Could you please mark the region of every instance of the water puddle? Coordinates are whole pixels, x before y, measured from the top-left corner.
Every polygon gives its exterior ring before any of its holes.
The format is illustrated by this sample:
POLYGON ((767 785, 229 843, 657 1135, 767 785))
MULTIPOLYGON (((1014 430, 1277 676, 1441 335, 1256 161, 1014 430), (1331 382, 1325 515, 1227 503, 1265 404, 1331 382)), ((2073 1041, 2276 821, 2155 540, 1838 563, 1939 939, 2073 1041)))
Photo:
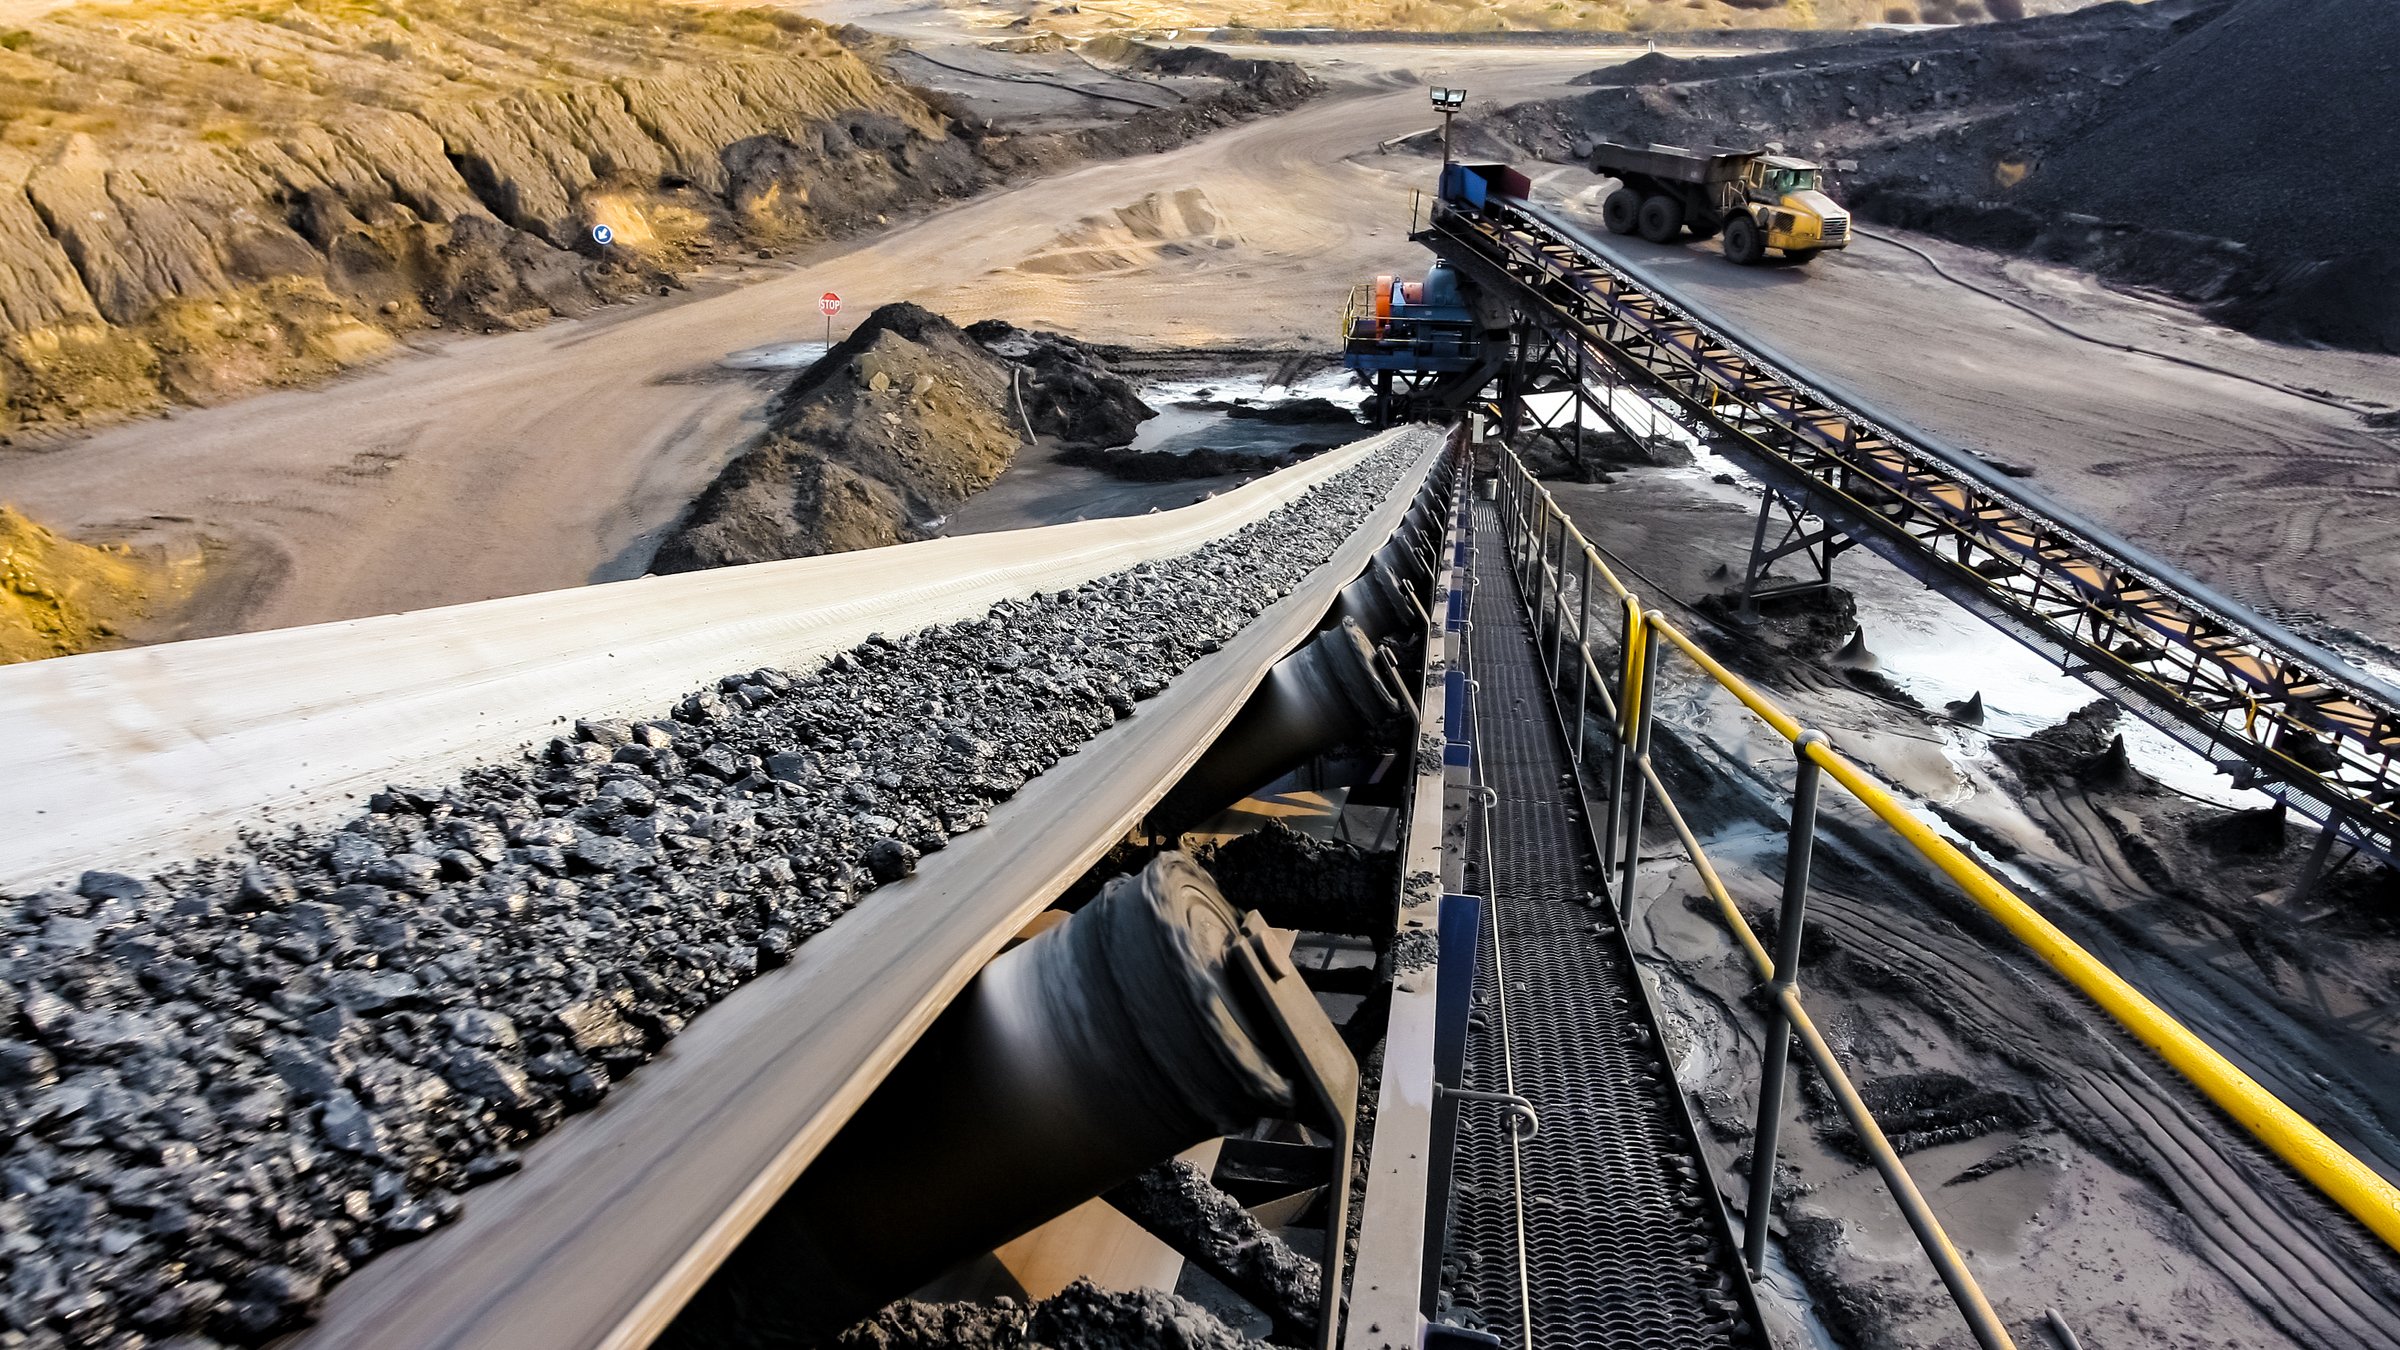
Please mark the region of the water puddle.
POLYGON ((798 371, 813 365, 827 353, 829 347, 822 340, 771 344, 727 353, 716 362, 722 368, 747 371, 798 371))
POLYGON ((1266 457, 1307 445, 1320 446, 1347 443, 1366 433, 1366 425, 1356 420, 1291 422, 1230 415, 1236 407, 1270 410, 1309 399, 1321 399, 1354 410, 1365 391, 1347 370, 1337 368, 1302 378, 1289 385, 1273 384, 1268 374, 1164 380, 1140 386, 1140 397, 1160 415, 1142 422, 1131 443, 1132 451, 1182 454, 1205 450, 1266 457))

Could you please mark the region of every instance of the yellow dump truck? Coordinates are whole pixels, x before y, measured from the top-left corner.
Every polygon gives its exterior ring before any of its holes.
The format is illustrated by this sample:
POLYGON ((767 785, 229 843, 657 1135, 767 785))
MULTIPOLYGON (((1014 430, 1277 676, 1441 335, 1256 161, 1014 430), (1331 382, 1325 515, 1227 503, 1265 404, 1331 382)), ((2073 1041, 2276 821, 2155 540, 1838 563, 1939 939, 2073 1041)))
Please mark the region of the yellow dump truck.
POLYGON ((1603 202, 1603 222, 1614 234, 1638 234, 1654 243, 1671 243, 1686 230, 1700 239, 1722 232, 1725 257, 1747 266, 1761 261, 1770 247, 1803 264, 1825 250, 1846 248, 1850 234, 1850 214, 1823 192, 1820 167, 1808 161, 1757 151, 1718 149, 1696 151, 1666 145, 1631 146, 1602 141, 1591 149, 1588 164, 1595 174, 1616 178, 1623 184, 1603 202))

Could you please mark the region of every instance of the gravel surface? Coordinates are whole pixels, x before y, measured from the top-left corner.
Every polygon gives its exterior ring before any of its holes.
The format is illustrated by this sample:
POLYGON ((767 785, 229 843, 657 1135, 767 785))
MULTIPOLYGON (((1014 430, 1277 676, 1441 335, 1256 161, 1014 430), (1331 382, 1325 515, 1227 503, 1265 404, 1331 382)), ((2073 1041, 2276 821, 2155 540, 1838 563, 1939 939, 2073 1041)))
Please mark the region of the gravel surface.
POLYGON ((1232 1197, 1216 1187, 1207 1173, 1180 1158, 1171 1158, 1107 1193, 1106 1200, 1121 1212, 1274 1319, 1278 1330, 1300 1344, 1313 1341, 1320 1317, 1322 1278, 1320 1264, 1297 1254, 1232 1197))
POLYGON ((1175 1295, 1151 1290, 1108 1291, 1081 1279, 1052 1297, 1028 1307, 1003 1300, 998 1306, 953 1303, 930 1304, 904 1299, 847 1331, 834 1343, 842 1350, 1229 1350, 1264 1350, 1266 1344, 1232 1332, 1201 1306, 1175 1295))
POLYGON ((333 833, 253 839, 246 851, 143 878, 107 872, 0 903, 0 1123, 0 1346, 145 1346, 185 1332, 250 1343, 304 1321, 325 1287, 378 1250, 425 1235, 457 1214, 459 1190, 516 1167, 515 1149, 597 1100, 698 1014, 913 865, 1229 637, 1311 571, 1384 496, 1423 443, 1405 438, 1258 523, 1185 556, 993 608, 985 618, 864 644, 804 676, 768 670, 729 676, 650 722, 583 722, 518 763, 478 766, 450 785, 389 789, 333 833))

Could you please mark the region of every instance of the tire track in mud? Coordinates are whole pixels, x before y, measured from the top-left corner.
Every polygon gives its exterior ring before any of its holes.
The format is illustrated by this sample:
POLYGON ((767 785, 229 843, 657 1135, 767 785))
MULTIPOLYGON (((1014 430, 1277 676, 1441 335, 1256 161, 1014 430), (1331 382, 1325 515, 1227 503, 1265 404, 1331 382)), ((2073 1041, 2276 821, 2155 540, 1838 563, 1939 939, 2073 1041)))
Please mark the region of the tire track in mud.
MULTIPOLYGON (((1929 1013, 2002 1044, 2025 1027, 2001 995, 2035 996, 2055 1023, 2078 1031, 2112 1071, 2097 1074, 2079 1057, 2072 1067, 2024 1052, 2004 1056, 2031 1079, 2057 1125, 2078 1141, 2156 1185, 2189 1223, 2182 1232, 2203 1258, 2261 1311, 2306 1346, 2400 1346, 2393 1304, 2351 1273, 2359 1254, 2339 1252, 2328 1243, 2328 1226, 2347 1226, 2346 1216, 2332 1214, 2315 1221, 2293 1212, 2279 1192, 2298 1189, 2267 1152, 2212 1120, 2203 1121, 2181 1098, 2191 1089, 2165 1083, 2114 1041, 2122 1034, 2038 987, 2037 977, 2019 970, 2022 986, 2004 991, 1961 973, 1975 968, 1966 962, 1935 962, 1917 954, 1977 943, 1966 933, 1925 924, 1903 929, 1887 921, 1871 901, 1824 891, 1811 917, 1839 917, 1845 939, 1874 938, 1873 958, 1948 996, 1939 1004, 1920 1002, 1929 1013), (2262 1264, 2283 1278, 2277 1283, 2262 1282, 2255 1273, 2262 1264)), ((1968 959, 1996 959, 1988 952, 1968 951, 1968 959)))
MULTIPOLYGON (((2097 1162, 2144 1183, 2183 1221, 2172 1225, 2173 1238, 2295 1345, 2400 1350, 2400 1266, 2357 1232, 2354 1223, 2223 1118, 2185 1082, 2157 1073, 2151 1054, 2044 970, 2032 969, 1982 912, 1851 820, 1829 813, 1820 830, 1810 923, 1848 954, 1899 978, 1875 992, 1913 1006, 1925 1015, 1914 1030, 1948 1039, 1962 1059, 1997 1059, 2025 1078, 2053 1123, 2097 1162)), ((2095 813, 2040 822, 2089 873, 2083 880, 2165 903, 2128 862, 2095 813)), ((1751 765, 1743 752, 1703 740, 1686 748, 1716 772, 1715 792, 1746 790, 1758 811, 1778 811, 1787 787, 1751 765)), ((1856 1013, 1856 991, 1822 971, 1802 979, 1814 1006, 1856 1013)), ((2167 962, 2202 991, 2213 991, 2223 976, 2167 962)), ((2255 1027, 2283 1048, 2284 1038, 2262 1021, 2255 1027)), ((2041 877, 2064 892, 2078 888, 2063 877, 2041 877)), ((1669 965, 1689 988, 1697 974, 1669 965)), ((2211 1003, 2247 1024, 2258 1019, 2211 1003)), ((1659 740, 1684 739, 1661 724, 1659 740)))

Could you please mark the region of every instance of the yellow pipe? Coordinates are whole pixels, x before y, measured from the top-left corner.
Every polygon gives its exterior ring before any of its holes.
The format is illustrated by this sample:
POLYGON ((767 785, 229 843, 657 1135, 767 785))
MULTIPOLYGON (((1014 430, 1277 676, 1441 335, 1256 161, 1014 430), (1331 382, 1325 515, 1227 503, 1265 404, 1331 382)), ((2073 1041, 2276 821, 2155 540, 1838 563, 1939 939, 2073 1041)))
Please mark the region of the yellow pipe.
POLYGON ((1624 678, 1619 703, 1621 711, 1618 733, 1621 739, 1630 738, 1638 722, 1642 670, 1645 652, 1645 617, 1636 598, 1628 594, 1624 601, 1625 621, 1622 644, 1624 678))
MULTIPOLYGON (((2400 1252, 2400 1188, 2351 1154, 2099 961, 1956 847, 1908 811, 1888 791, 1827 746, 1814 743, 1803 752, 2046 963, 2202 1091, 2242 1127, 2394 1249, 2400 1252)), ((1798 741, 1802 728, 1791 715, 1712 658, 1655 612, 1648 621, 1787 741, 1798 741)))

